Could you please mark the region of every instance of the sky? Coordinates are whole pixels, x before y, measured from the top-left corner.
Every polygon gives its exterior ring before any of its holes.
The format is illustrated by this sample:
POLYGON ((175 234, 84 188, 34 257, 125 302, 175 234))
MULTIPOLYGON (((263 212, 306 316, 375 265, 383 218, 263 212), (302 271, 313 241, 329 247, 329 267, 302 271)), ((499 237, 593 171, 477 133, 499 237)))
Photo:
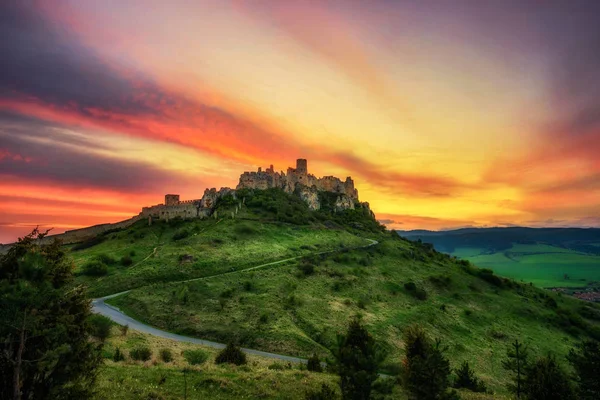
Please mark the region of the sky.
POLYGON ((120 0, 5 0, 0 3, 0 243, 12 242, 38 225, 54 232, 125 219, 138 213, 143 206, 161 203, 165 193, 179 193, 183 199, 199 198, 207 187, 235 187, 240 173, 274 164, 276 170, 285 170, 299 158, 307 158, 309 171, 316 175, 353 176, 361 201, 368 201, 380 221, 395 229, 446 229, 470 226, 600 226, 600 23, 600 2, 593 0, 369 0, 285 1, 269 0, 204 1, 120 0))

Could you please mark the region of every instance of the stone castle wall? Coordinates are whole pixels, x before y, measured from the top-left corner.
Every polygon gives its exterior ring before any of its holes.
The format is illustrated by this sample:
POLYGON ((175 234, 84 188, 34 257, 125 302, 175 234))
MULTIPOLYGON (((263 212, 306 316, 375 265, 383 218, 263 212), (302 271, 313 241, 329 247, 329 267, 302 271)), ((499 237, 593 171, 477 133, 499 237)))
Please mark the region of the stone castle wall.
POLYGON ((347 177, 345 181, 333 176, 327 176, 320 178, 308 173, 307 160, 303 159, 297 159, 296 168, 288 167, 287 174, 282 172, 275 172, 272 165, 264 171, 259 167, 258 171, 254 172, 245 172, 241 175, 237 188, 258 189, 279 188, 289 193, 293 193, 298 191, 302 199, 308 204, 311 209, 315 210, 320 208, 317 193, 319 191, 324 191, 338 193, 340 196, 336 202, 336 209, 343 210, 343 209, 354 208, 355 204, 359 202, 358 197, 358 192, 351 177, 347 177))

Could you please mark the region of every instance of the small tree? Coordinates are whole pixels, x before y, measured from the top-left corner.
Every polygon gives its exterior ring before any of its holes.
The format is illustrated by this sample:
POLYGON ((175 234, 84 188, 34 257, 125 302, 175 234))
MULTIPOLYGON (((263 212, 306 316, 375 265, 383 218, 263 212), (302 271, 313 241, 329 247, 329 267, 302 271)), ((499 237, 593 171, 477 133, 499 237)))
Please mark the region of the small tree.
POLYGON ((117 347, 113 356, 113 361, 116 362, 122 361, 125 359, 125 355, 124 354, 120 349, 121 348, 117 347))
POLYGON ((578 391, 578 398, 584 400, 600 399, 600 343, 596 341, 588 340, 578 343, 577 347, 571 350, 567 358, 575 370, 575 375, 578 391))
POLYGON ((340 386, 343 399, 362 400, 369 399, 373 383, 378 377, 377 371, 381 358, 375 340, 357 318, 353 318, 350 322, 346 336, 338 336, 338 348, 336 354, 337 367, 340 378, 340 386))
POLYGON ((573 388, 568 376, 560 366, 553 355, 540 358, 534 363, 526 368, 526 374, 522 384, 522 388, 524 397, 529 400, 568 400, 575 399, 573 388))
POLYGON ((229 363, 237 365, 242 365, 247 363, 246 355, 243 352, 239 347, 230 342, 217 356, 215 359, 215 364, 229 363))
POLYGON ((319 357, 315 354, 314 354, 308 359, 307 363, 307 367, 308 371, 318 372, 322 372, 323 370, 322 366, 321 365, 319 357))
POLYGON ((502 361, 502 364, 505 369, 513 373, 513 382, 509 385, 509 389, 517 395, 517 398, 520 398, 523 392, 522 389, 523 382, 525 375, 525 370, 528 364, 529 351, 527 347, 517 339, 511 345, 507 352, 507 360, 502 361))
POLYGON ((454 383, 454 388, 465 388, 475 392, 485 392, 486 388, 485 384, 478 378, 475 375, 474 371, 470 367, 467 361, 465 361, 458 370, 455 371, 456 375, 456 379, 454 383))
POLYGON ((427 336, 421 327, 414 325, 406 329, 404 333, 404 337, 406 352, 404 375, 405 384, 411 395, 411 398, 418 400, 431 400, 451 398, 455 396, 454 392, 448 392, 450 371, 450 365, 443 353, 443 349, 439 340, 432 342, 427 336))

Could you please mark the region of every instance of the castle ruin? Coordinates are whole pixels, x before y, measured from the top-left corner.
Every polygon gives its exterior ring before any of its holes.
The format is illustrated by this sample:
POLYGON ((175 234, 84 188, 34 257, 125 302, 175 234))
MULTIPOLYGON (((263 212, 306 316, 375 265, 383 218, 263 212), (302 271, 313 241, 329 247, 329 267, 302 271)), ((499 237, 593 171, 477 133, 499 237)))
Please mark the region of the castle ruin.
POLYGON ((337 195, 334 206, 334 211, 340 211, 357 207, 369 208, 368 203, 359 203, 358 192, 351 177, 347 177, 345 181, 333 176, 326 176, 319 178, 309 173, 306 159, 297 159, 296 168, 288 167, 287 173, 275 171, 272 164, 263 171, 260 166, 257 171, 245 172, 240 175, 239 182, 235 190, 228 188, 222 188, 218 191, 214 188, 205 190, 203 197, 199 199, 181 201, 178 194, 166 194, 164 203, 143 208, 139 216, 168 220, 172 218, 179 217, 186 219, 191 218, 204 218, 210 216, 219 198, 231 193, 235 197, 237 189, 255 189, 264 190, 272 188, 278 188, 289 194, 296 194, 308 205, 311 210, 319 210, 321 206, 319 198, 319 192, 329 192, 337 195))

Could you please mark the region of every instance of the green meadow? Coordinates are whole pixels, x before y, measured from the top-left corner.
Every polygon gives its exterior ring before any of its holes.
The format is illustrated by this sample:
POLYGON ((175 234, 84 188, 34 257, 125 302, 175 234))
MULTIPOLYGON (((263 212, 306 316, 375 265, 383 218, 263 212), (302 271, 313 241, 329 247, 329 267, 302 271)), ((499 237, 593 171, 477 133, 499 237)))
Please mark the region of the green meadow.
POLYGON ((489 268, 499 275, 525 282, 532 282, 535 286, 546 287, 573 287, 586 286, 589 282, 600 282, 600 256, 580 252, 565 248, 542 244, 529 245, 521 244, 514 244, 510 249, 491 253, 487 249, 477 248, 457 248, 451 255, 465 259, 482 268, 489 268))

